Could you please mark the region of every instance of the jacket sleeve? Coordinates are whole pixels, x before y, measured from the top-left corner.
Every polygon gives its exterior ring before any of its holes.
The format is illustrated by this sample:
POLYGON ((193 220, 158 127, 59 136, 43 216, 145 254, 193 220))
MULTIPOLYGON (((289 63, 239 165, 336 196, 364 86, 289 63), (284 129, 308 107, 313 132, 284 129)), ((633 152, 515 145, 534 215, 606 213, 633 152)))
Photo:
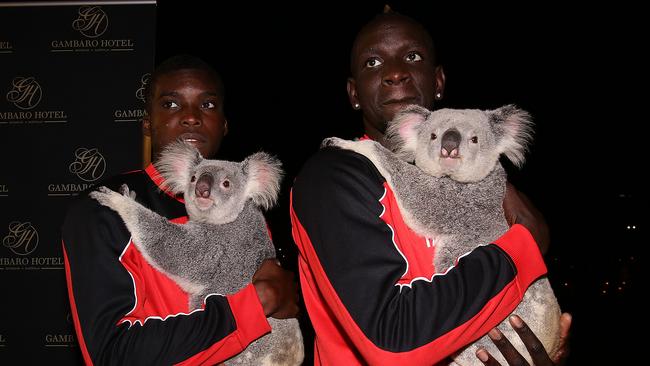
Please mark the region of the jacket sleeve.
MULTIPOLYGON (((458 264, 445 274, 412 282, 410 286, 396 285, 408 265, 394 245, 392 229, 380 218, 383 208, 379 201, 384 192, 383 178, 366 157, 348 151, 324 149, 311 158, 296 179, 292 193, 292 218, 294 239, 299 248, 301 271, 309 272, 307 276, 301 275, 301 279, 310 278, 316 283, 301 283, 308 309, 315 309, 336 324, 326 331, 344 332, 340 337, 351 345, 353 352, 370 364, 385 365, 397 364, 430 365, 439 361, 486 333, 504 319, 517 306, 529 284, 546 271, 541 255, 532 237, 524 227, 517 225, 493 244, 481 246, 459 260, 458 264)), ((319 334, 319 319, 313 319, 317 338, 319 334)))
POLYGON ((83 197, 72 205, 65 220, 62 232, 67 284, 76 332, 86 364, 150 365, 173 364, 213 364, 227 359, 242 351, 251 341, 271 331, 253 285, 249 285, 235 294, 227 296, 211 296, 207 298, 205 308, 186 314, 173 314, 164 318, 154 316, 134 323, 119 321, 128 313, 133 310, 136 303, 135 278, 140 274, 128 272, 119 260, 130 241, 130 236, 118 215, 87 197, 83 197))

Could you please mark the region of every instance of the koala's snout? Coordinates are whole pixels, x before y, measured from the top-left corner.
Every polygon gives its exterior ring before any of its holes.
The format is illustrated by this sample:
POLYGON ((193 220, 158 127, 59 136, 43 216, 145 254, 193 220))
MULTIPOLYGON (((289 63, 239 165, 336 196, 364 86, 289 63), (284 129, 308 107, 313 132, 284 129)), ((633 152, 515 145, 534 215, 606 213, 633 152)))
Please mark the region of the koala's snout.
POLYGON ((203 173, 198 179, 196 183, 195 189, 195 193, 197 197, 208 198, 211 192, 211 188, 214 183, 214 179, 211 175, 207 173, 203 173))
POLYGON ((458 130, 454 129, 450 129, 445 132, 442 137, 441 144, 441 156, 450 158, 457 157, 459 153, 458 149, 460 144, 461 139, 461 135, 458 130))

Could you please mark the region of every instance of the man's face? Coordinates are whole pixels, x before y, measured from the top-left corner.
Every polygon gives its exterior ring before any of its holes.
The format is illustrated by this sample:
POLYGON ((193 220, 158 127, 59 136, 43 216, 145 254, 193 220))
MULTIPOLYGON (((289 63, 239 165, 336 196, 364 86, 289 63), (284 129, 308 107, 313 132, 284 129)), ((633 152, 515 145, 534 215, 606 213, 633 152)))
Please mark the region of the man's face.
POLYGON ((158 78, 154 87, 149 114, 143 121, 143 132, 151 137, 154 162, 166 145, 180 138, 196 146, 205 158, 212 158, 218 151, 222 140, 227 132, 227 124, 223 111, 223 100, 213 76, 204 70, 186 69, 175 71, 162 75, 158 78))
POLYGON ((444 75, 441 68, 436 68, 434 51, 424 29, 405 19, 395 17, 376 22, 363 30, 359 35, 352 51, 352 76, 348 81, 348 93, 352 104, 358 103, 363 111, 364 126, 366 130, 373 129, 383 134, 386 127, 386 122, 392 119, 398 111, 410 104, 416 104, 431 109, 436 92, 441 92, 444 85, 444 75))

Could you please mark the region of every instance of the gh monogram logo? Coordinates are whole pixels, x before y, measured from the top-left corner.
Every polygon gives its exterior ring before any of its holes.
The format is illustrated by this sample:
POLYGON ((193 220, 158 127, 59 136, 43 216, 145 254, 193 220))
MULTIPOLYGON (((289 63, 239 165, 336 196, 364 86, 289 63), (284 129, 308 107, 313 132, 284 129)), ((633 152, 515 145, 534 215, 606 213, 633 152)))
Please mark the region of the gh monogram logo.
POLYGON ((141 78, 141 86, 136 91, 136 98, 141 100, 141 101, 145 102, 145 92, 146 86, 149 82, 151 74, 149 73, 145 73, 141 78))
POLYGON ((39 240, 38 232, 35 229, 30 222, 21 223, 17 221, 9 223, 9 234, 3 238, 3 245, 14 253, 22 256, 30 254, 37 248, 39 240))
POLYGON ((81 179, 88 182, 98 180, 103 174, 106 167, 105 159, 99 152, 97 148, 88 149, 86 148, 78 148, 75 152, 75 156, 76 160, 70 164, 69 169, 71 173, 76 175, 81 179))
POLYGON ((108 18, 105 12, 98 6, 83 6, 79 8, 77 19, 73 21, 72 26, 73 29, 78 31, 85 36, 91 38, 95 38, 101 36, 106 31, 108 24, 108 18))
POLYGON ((36 81, 34 77, 15 77, 12 81, 12 89, 6 94, 7 101, 12 103, 17 107, 24 110, 28 110, 37 106, 41 99, 42 93, 41 87, 36 81))

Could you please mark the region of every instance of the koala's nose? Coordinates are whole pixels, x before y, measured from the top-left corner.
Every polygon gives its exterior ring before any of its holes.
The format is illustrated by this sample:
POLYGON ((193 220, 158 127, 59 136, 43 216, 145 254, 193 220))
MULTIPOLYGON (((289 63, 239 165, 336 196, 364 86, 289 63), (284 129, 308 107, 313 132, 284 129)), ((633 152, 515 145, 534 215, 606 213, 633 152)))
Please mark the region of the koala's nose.
POLYGON ((457 129, 452 129, 445 132, 442 137, 441 144, 441 155, 444 157, 457 157, 459 153, 458 149, 461 141, 461 136, 457 129))
POLYGON ((196 183, 195 189, 195 193, 197 197, 209 198, 211 192, 211 188, 214 182, 214 178, 210 174, 204 173, 198 179, 196 183))

